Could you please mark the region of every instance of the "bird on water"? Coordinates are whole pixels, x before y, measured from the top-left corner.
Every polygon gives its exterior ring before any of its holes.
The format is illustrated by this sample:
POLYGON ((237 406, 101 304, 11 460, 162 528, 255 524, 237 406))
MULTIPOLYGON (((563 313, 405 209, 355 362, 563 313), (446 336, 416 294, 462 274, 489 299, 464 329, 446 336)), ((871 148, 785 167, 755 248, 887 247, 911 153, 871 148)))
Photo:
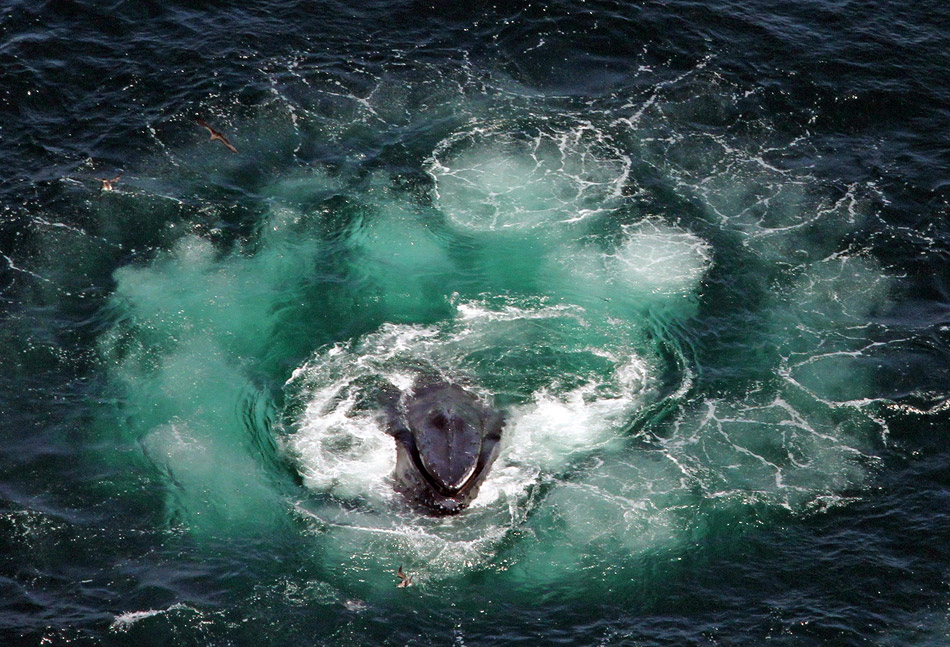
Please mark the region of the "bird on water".
POLYGON ((114 186, 119 180, 123 176, 120 174, 113 179, 101 178, 96 179, 101 182, 103 191, 110 191, 114 190, 114 186))
POLYGON ((399 588, 404 588, 413 585, 413 580, 412 576, 404 573, 401 564, 398 569, 396 574, 400 581, 396 586, 399 588))

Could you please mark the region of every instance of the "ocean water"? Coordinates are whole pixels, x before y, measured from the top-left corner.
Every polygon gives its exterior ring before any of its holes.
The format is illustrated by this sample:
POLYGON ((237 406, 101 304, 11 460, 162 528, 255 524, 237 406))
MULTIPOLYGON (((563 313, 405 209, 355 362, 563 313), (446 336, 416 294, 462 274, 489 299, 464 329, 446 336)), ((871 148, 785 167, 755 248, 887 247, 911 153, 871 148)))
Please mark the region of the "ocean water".
POLYGON ((950 629, 950 6, 936 2, 512 2, 473 7, 417 2, 9 2, 0 7, 0 637, 3 645, 948 645, 950 629), (508 415, 501 453, 473 506, 458 516, 434 519, 409 508, 392 489, 393 441, 383 433, 374 395, 382 387, 406 388, 420 371, 436 371, 491 400, 508 415), (209 139, 196 117, 227 134, 237 153, 209 139), (396 588, 399 566, 414 577, 413 587, 396 588))

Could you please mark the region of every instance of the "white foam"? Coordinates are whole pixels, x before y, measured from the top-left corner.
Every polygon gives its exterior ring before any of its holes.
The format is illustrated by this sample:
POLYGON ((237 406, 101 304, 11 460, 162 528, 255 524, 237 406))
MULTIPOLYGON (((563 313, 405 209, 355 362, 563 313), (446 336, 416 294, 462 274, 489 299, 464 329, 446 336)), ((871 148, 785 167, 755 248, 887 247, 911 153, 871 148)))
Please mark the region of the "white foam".
POLYGON ((376 386, 387 383, 403 389, 413 382, 411 372, 397 361, 407 355, 425 357, 425 348, 438 331, 433 327, 386 325, 376 333, 355 344, 338 344, 326 349, 294 372, 288 383, 306 403, 293 434, 288 441, 290 449, 297 459, 308 487, 349 498, 375 494, 376 498, 389 498, 388 477, 395 465, 393 442, 381 426, 375 400, 367 407, 362 398, 376 397, 359 386, 367 378, 376 379, 376 386))
POLYGON ((473 508, 507 505, 522 506, 529 490, 541 477, 559 474, 575 460, 583 460, 621 438, 621 432, 640 403, 649 383, 646 365, 636 357, 620 367, 606 380, 589 382, 560 395, 552 389, 544 389, 534 395, 532 402, 515 408, 507 424, 503 450, 481 489, 478 499, 472 504, 473 508))
POLYGON ((195 613, 199 613, 196 609, 181 603, 177 603, 165 609, 136 611, 123 613, 115 616, 113 621, 109 629, 116 632, 126 632, 135 624, 148 618, 180 610, 187 610, 195 613))
POLYGON ((520 137, 491 126, 480 126, 455 134, 439 144, 427 164, 427 170, 435 182, 435 203, 457 226, 476 231, 493 231, 531 229, 544 225, 573 222, 616 208, 629 175, 631 161, 608 142, 603 134, 587 122, 568 130, 539 130, 531 137, 520 137))
MULTIPOLYGON (((460 563, 475 565, 491 558, 498 543, 526 517, 533 487, 545 478, 559 473, 617 440, 650 386, 650 371, 646 362, 615 343, 613 347, 580 345, 578 335, 561 333, 563 324, 585 330, 584 309, 575 306, 545 305, 543 301, 487 300, 458 302, 455 320, 441 328, 390 324, 356 342, 326 348, 296 372, 288 386, 294 397, 306 402, 286 446, 295 456, 308 487, 344 498, 358 498, 371 508, 358 513, 326 508, 304 507, 300 512, 325 532, 334 533, 333 543, 348 550, 398 550, 428 563, 428 573, 455 571, 460 563), (569 357, 591 358, 607 370, 599 375, 586 369, 571 376, 569 364, 560 364, 545 386, 530 395, 523 404, 510 408, 501 453, 470 509, 460 518, 435 520, 406 512, 393 494, 389 477, 394 465, 394 441, 382 430, 375 401, 368 407, 365 400, 380 383, 408 389, 420 368, 442 371, 451 378, 465 377, 470 354, 521 352, 530 345, 519 338, 545 331, 544 325, 551 325, 551 336, 543 344, 560 344, 569 357)), ((478 383, 468 387, 490 398, 478 383)))
POLYGON ((293 446, 302 466, 301 473, 307 486, 318 490, 332 492, 344 497, 355 497, 371 491, 386 492, 380 488, 375 488, 373 484, 385 484, 395 465, 395 456, 391 438, 386 435, 375 415, 355 411, 357 391, 348 389, 346 381, 339 381, 313 391, 299 428, 293 439, 293 446))
POLYGON ((611 377, 604 381, 590 381, 561 395, 548 389, 536 393, 532 402, 517 408, 509 425, 509 451, 504 460, 515 463, 534 466, 537 470, 553 473, 561 469, 577 454, 587 455, 614 439, 635 410, 648 384, 648 372, 644 361, 634 357, 625 364, 619 365, 611 377))
POLYGON ((696 235, 653 219, 646 219, 636 224, 623 227, 624 240, 615 252, 609 256, 607 267, 615 279, 636 292, 672 296, 692 293, 711 264, 712 255, 710 245, 696 235))

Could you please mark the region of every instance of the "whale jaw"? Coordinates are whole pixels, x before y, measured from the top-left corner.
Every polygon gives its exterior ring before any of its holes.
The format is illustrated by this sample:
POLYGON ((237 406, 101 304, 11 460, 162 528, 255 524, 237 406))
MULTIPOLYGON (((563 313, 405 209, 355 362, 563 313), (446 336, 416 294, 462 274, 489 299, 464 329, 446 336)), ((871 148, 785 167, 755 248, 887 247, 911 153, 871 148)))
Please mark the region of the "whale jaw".
POLYGON ((389 432, 396 440, 397 457, 393 486, 412 503, 428 512, 439 515, 455 514, 462 511, 474 500, 498 453, 502 427, 504 423, 502 415, 479 401, 473 393, 447 382, 437 382, 416 388, 390 415, 389 432))

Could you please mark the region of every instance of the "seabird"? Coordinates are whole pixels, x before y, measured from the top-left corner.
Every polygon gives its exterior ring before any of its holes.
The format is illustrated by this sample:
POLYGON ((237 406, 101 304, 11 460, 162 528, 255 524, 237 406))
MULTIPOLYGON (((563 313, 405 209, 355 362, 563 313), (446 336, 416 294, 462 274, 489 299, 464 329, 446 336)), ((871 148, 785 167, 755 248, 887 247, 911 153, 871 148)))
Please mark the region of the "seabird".
POLYGON ((397 588, 403 588, 413 585, 412 576, 404 573, 401 564, 397 571, 397 576, 401 581, 397 584, 397 588))
POLYGON ((196 122, 201 126, 208 130, 210 134, 210 141, 218 140, 233 153, 238 153, 237 149, 233 146, 223 134, 213 128, 203 120, 199 118, 196 118, 196 122))
POLYGON ((112 191, 114 188, 113 184, 117 183, 122 176, 120 173, 119 175, 112 179, 101 178, 97 178, 102 184, 102 191, 112 191))

